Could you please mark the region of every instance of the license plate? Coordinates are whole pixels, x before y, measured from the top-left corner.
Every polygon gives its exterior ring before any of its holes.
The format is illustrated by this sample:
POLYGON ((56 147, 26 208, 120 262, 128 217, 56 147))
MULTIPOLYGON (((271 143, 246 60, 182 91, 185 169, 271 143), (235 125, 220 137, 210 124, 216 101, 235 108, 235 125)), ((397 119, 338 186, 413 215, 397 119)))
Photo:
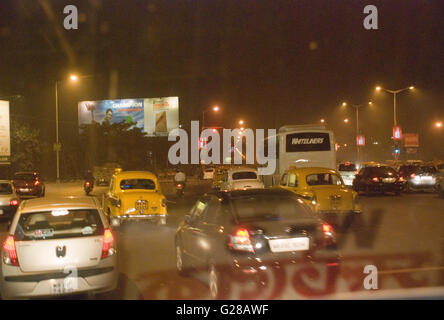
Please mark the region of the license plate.
POLYGON ((20 190, 19 188, 20 192, 29 192, 29 189, 27 188, 20 188, 20 190))
POLYGON ((269 245, 272 252, 284 252, 299 251, 308 250, 309 248, 309 238, 307 237, 301 237, 299 238, 279 239, 269 240, 269 245))
POLYGON ((74 285, 73 282, 74 279, 66 278, 62 279, 58 279, 52 281, 50 290, 52 295, 59 295, 73 292, 74 285))

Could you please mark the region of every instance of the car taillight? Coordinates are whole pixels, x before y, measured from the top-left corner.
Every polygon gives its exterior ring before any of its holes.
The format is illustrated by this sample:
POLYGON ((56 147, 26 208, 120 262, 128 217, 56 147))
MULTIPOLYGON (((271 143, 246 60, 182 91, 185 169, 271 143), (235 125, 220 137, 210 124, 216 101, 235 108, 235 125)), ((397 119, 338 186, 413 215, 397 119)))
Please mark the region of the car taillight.
POLYGON ((411 179, 415 178, 416 176, 415 172, 414 174, 413 172, 410 176, 411 179))
POLYGON ((103 239, 102 254, 101 258, 103 259, 114 254, 115 253, 114 244, 114 238, 110 229, 105 229, 103 239))
POLYGON ((86 182, 85 184, 86 186, 90 186, 90 182, 86 182))
POLYGON ((19 202, 17 199, 12 199, 10 202, 10 206, 17 206, 19 202))
POLYGON ((378 177, 374 177, 370 180, 373 182, 379 182, 379 178, 378 177))
POLYGON ((19 266, 18 258, 16 250, 15 241, 14 237, 11 235, 6 238, 6 239, 3 245, 3 262, 8 265, 19 266))
POLYGON ((234 235, 230 235, 230 238, 229 247, 235 250, 242 251, 254 252, 254 249, 251 241, 250 234, 247 229, 241 228, 236 231, 234 235))
POLYGON ((177 186, 178 188, 182 188, 182 184, 178 184, 177 186))
POLYGON ((400 178, 399 176, 399 181, 402 182, 406 181, 405 180, 402 176, 400 178))
POLYGON ((324 235, 331 235, 333 231, 333 229, 331 225, 327 224, 322 224, 322 229, 324 233, 324 235))
POLYGON ((39 179, 38 181, 37 179, 34 183, 34 186, 38 186, 40 183, 39 179))

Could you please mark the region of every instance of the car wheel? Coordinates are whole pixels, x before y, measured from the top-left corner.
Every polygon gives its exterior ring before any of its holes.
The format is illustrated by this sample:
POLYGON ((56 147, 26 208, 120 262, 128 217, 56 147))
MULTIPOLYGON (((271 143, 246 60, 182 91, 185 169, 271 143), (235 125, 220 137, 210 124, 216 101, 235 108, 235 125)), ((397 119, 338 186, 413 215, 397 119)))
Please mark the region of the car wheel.
POLYGON ((212 299, 223 299, 227 298, 228 294, 228 285, 227 287, 228 282, 224 274, 214 263, 210 263, 208 270, 208 283, 210 291, 210 295, 212 299))
POLYGON ((181 246, 178 244, 176 244, 176 269, 179 275, 184 276, 188 276, 189 274, 189 267, 187 259, 184 255, 181 246))

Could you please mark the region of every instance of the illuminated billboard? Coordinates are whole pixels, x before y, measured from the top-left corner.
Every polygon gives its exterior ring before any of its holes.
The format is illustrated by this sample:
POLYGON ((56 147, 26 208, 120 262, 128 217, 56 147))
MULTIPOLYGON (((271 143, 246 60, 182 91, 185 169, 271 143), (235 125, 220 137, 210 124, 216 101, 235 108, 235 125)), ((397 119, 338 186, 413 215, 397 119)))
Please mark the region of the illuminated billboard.
POLYGON ((168 97, 164 98, 149 98, 108 100, 94 101, 82 101, 78 103, 78 117, 79 125, 92 124, 90 123, 111 124, 124 122, 130 123, 139 128, 150 136, 167 136, 170 131, 179 128, 179 105, 178 97, 168 97))
POLYGON ((10 142, 10 122, 9 105, 9 101, 4 101, 0 100, 0 164, 9 164, 10 162, 11 151, 10 142))

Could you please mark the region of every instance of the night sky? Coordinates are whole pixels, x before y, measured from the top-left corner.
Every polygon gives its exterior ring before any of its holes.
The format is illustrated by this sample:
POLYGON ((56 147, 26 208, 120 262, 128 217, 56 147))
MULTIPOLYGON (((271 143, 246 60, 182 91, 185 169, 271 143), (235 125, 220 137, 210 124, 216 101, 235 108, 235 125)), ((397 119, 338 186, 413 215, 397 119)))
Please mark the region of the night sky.
POLYGON ((185 126, 193 119, 199 119, 203 109, 215 104, 221 105, 222 113, 206 119, 213 125, 233 127, 240 118, 251 128, 273 128, 286 124, 319 123, 319 119, 326 118, 328 128, 333 129, 340 143, 353 143, 355 131, 354 112, 341 109, 342 100, 356 105, 373 100, 374 106, 362 111, 360 125, 368 141, 379 141, 381 157, 390 158, 390 138, 393 121, 392 95, 374 92, 376 84, 392 90, 414 85, 418 90, 400 93, 398 100, 398 121, 406 132, 420 132, 421 156, 426 159, 444 158, 444 129, 438 130, 432 126, 436 120, 444 121, 443 85, 444 63, 444 0, 393 1, 326 0, 258 1, 238 0, 160 1, 116 0, 100 1, 0 0, 0 97, 19 93, 25 98, 12 101, 12 116, 41 128, 42 138, 51 142, 55 141, 54 81, 66 79, 70 72, 94 76, 74 85, 66 81, 60 84, 60 118, 62 125, 61 139, 65 144, 74 141, 73 134, 77 132, 77 101, 116 98, 131 98, 179 96, 181 121, 185 126), (63 7, 69 4, 77 5, 80 13, 78 30, 63 30, 63 7), (365 30, 363 26, 363 8, 369 4, 377 5, 379 13, 379 30, 365 30), (348 126, 343 123, 344 117, 351 118, 348 126))

